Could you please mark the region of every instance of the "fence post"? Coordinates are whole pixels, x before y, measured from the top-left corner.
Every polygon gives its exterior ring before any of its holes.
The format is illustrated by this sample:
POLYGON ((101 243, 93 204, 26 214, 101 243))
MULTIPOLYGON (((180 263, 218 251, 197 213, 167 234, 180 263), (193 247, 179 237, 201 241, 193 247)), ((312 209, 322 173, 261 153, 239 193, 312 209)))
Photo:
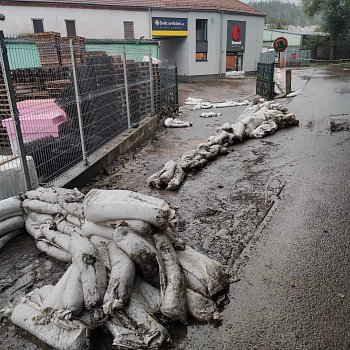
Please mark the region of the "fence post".
POLYGON ((126 58, 126 50, 124 46, 123 49, 123 62, 124 80, 125 90, 126 102, 127 112, 128 126, 128 130, 131 130, 131 123, 130 104, 129 98, 128 85, 127 73, 126 58))
POLYGON ((4 39, 4 35, 3 31, 0 31, 0 43, 1 49, 0 56, 2 73, 5 84, 7 96, 8 98, 11 116, 14 123, 19 152, 20 160, 21 165, 24 176, 25 186, 27 190, 31 190, 31 181, 25 151, 23 138, 20 125, 19 113, 17 108, 16 101, 15 92, 13 87, 10 68, 7 54, 7 50, 6 45, 4 39))
POLYGON ((175 95, 175 103, 178 104, 179 104, 179 100, 178 85, 178 78, 177 71, 177 67, 176 65, 174 70, 175 78, 175 90, 176 88, 175 95))
POLYGON ((150 82, 150 86, 151 92, 150 96, 151 100, 151 115, 153 115, 154 111, 154 87, 153 70, 152 52, 151 46, 149 49, 149 66, 150 82))
POLYGON ((69 39, 70 52, 71 56, 72 67, 74 84, 75 97, 76 101, 77 111, 78 116, 79 130, 81 142, 82 153, 84 165, 88 165, 88 162, 86 148, 84 134, 83 125, 80 96, 77 79, 76 65, 75 56, 72 39, 69 39))

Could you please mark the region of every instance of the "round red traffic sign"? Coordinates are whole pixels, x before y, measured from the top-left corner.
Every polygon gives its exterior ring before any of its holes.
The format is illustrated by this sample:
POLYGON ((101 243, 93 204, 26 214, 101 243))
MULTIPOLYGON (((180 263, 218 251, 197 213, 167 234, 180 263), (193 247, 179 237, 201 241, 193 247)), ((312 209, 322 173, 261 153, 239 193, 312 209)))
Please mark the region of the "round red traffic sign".
POLYGON ((288 42, 286 38, 282 37, 279 37, 274 40, 273 46, 276 52, 281 52, 285 51, 288 45, 288 42))

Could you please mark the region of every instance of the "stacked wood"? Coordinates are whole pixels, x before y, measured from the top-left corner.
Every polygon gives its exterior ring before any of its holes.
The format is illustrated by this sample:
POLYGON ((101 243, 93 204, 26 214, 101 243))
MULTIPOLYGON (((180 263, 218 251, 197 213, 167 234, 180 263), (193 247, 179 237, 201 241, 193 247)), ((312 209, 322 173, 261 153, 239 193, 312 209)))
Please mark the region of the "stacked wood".
POLYGON ((6 153, 6 154, 10 153, 10 143, 8 135, 6 130, 7 129, 2 126, 1 121, 3 119, 9 118, 11 116, 10 113, 10 107, 7 95, 5 83, 1 68, 0 70, 0 147, 1 153, 6 153))
POLYGON ((83 37, 78 36, 74 36, 72 37, 61 37, 60 40, 60 45, 61 61, 62 65, 70 65, 72 64, 70 48, 69 40, 72 39, 73 47, 75 55, 75 60, 77 65, 82 63, 82 59, 85 52, 85 38, 83 37))

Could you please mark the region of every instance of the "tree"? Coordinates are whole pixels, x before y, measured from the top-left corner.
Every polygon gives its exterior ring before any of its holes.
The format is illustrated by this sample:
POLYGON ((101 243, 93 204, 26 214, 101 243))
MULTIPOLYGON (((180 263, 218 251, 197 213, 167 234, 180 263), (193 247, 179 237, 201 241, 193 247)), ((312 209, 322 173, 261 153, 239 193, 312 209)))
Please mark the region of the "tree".
POLYGON ((349 35, 350 27, 350 0, 302 0, 305 13, 311 16, 318 14, 322 14, 322 29, 329 33, 330 41, 330 59, 334 59, 336 51, 337 46, 341 40, 347 41, 346 40, 349 35))

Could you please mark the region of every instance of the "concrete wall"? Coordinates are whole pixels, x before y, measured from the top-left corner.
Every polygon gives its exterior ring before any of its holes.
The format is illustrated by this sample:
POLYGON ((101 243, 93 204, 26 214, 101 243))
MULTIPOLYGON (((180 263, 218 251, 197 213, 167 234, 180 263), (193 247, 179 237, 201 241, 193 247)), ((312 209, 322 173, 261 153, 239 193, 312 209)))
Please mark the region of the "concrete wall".
POLYGON ((27 33, 33 33, 33 26, 32 19, 43 19, 44 30, 58 32, 63 36, 67 36, 65 20, 75 20, 77 35, 95 39, 124 39, 124 30, 123 21, 134 21, 135 38, 139 38, 142 34, 147 39, 150 39, 149 20, 148 12, 144 11, 131 11, 95 9, 64 8, 21 6, 5 6, 1 5, 1 12, 6 17, 5 21, 0 21, 0 30, 4 31, 5 35, 12 36, 27 33))

